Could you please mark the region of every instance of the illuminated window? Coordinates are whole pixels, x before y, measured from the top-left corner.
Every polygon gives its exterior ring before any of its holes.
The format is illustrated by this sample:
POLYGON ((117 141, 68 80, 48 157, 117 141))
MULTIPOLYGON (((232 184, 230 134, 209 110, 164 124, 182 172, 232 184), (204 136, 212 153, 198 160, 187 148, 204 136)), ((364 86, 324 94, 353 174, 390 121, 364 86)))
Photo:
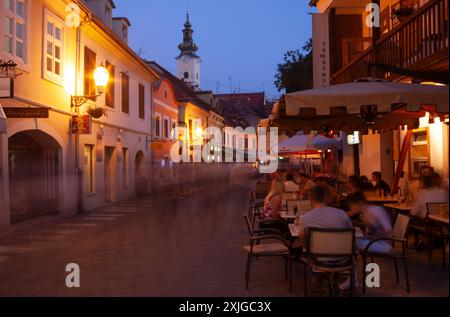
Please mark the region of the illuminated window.
POLYGON ((155 116, 155 122, 154 126, 155 128, 154 132, 156 137, 161 137, 161 116, 157 114, 155 116))
POLYGON ((45 9, 44 22, 45 27, 44 32, 44 50, 45 54, 43 54, 43 70, 44 78, 62 85, 63 78, 64 52, 64 21, 49 11, 45 9))

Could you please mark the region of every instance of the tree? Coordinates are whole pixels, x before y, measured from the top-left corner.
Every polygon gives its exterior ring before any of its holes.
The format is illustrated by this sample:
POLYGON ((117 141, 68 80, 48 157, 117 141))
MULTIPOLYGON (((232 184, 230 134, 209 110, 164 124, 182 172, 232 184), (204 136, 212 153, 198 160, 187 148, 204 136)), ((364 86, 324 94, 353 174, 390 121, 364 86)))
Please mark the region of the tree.
POLYGON ((277 73, 275 77, 275 84, 280 92, 284 89, 287 93, 304 90, 311 89, 313 88, 312 41, 310 38, 305 44, 301 50, 299 49, 287 52, 284 56, 283 63, 278 64, 277 69, 277 73))

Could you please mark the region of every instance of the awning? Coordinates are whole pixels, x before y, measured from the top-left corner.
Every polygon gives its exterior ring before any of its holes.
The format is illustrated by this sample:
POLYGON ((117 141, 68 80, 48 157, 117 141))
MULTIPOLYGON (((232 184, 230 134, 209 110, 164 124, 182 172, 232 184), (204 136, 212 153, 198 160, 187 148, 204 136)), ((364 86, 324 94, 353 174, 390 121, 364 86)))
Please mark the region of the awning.
POLYGON ((406 105, 406 111, 420 111, 422 105, 435 105, 437 112, 444 113, 448 113, 449 109, 449 95, 447 86, 440 86, 402 83, 392 82, 375 81, 371 82, 356 82, 297 92, 285 95, 285 108, 287 116, 297 116, 306 113, 310 115, 314 112, 314 115, 322 116, 345 112, 348 114, 360 114, 362 105, 376 105, 378 113, 387 113, 393 111, 395 107, 401 104, 406 105))
POLYGON ((0 106, 0 134, 6 134, 7 132, 7 126, 6 121, 7 119, 5 114, 1 105, 0 106))
POLYGON ((444 117, 449 112, 448 93, 448 86, 440 86, 377 81, 369 82, 356 82, 287 94, 281 99, 278 114, 274 115, 271 124, 292 135, 302 130, 306 135, 312 131, 327 132, 331 130, 348 132, 359 131, 366 135, 369 130, 379 131, 394 130, 406 125, 410 128, 417 128, 419 124, 419 118, 429 112, 434 116, 444 117))

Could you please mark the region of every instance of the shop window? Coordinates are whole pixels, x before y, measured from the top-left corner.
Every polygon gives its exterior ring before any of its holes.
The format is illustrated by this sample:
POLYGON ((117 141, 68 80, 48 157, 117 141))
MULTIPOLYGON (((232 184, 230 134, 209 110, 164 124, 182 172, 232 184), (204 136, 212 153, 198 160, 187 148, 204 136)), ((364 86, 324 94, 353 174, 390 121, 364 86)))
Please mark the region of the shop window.
POLYGON ((425 128, 423 129, 414 130, 412 136, 410 154, 410 174, 411 178, 416 178, 420 176, 420 171, 421 167, 430 165, 430 159, 429 136, 428 129, 425 128))

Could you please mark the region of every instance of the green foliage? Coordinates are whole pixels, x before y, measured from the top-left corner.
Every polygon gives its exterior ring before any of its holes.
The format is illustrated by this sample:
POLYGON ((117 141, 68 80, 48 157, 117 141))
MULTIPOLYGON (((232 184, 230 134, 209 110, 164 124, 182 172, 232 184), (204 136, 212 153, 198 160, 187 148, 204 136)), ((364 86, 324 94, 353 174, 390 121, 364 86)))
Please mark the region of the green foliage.
POLYGON ((311 89, 313 88, 313 75, 312 52, 312 39, 309 39, 300 51, 300 49, 286 52, 282 63, 278 64, 277 69, 277 73, 275 77, 275 84, 279 91, 285 90, 287 93, 304 90, 311 89))

